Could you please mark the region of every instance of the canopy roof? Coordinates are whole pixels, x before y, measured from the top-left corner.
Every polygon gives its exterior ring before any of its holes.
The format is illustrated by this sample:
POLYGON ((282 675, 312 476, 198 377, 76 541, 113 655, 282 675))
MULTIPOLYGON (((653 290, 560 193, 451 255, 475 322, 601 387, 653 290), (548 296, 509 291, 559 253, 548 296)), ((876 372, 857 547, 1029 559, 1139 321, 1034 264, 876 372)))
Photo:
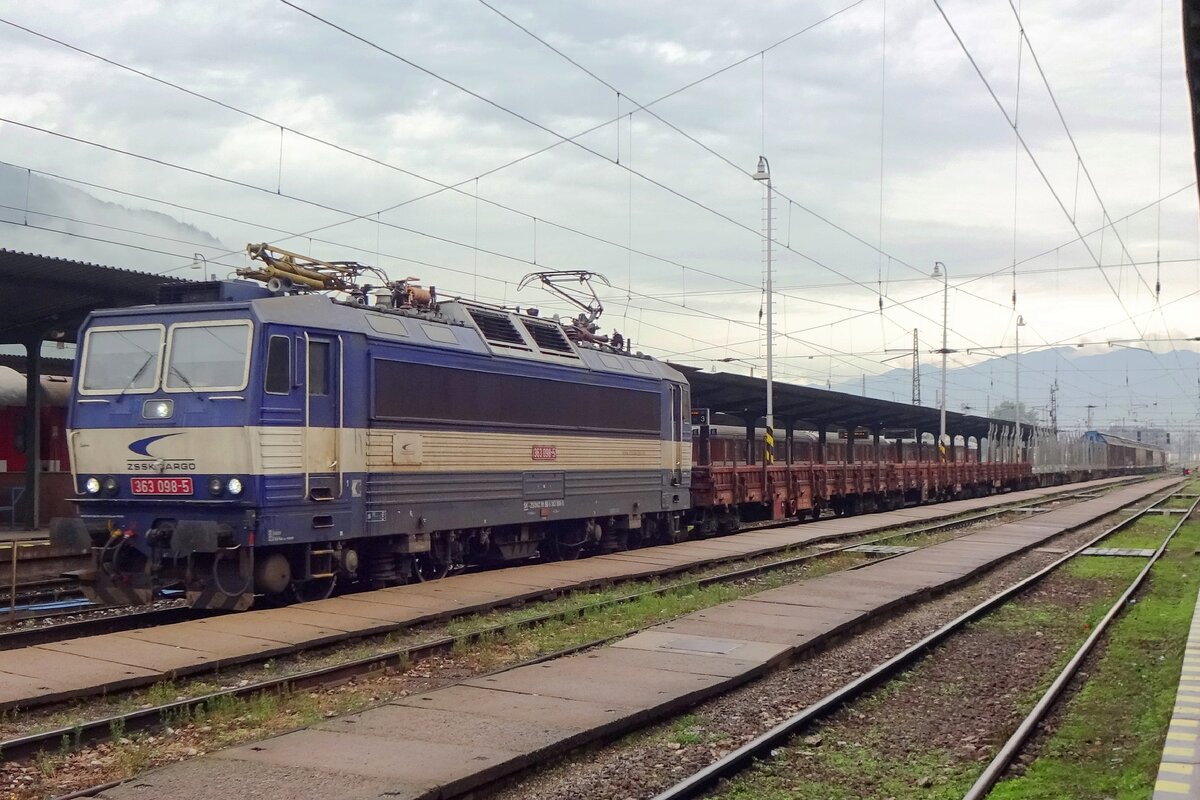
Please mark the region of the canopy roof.
POLYGON ((159 287, 164 284, 186 282, 182 279, 47 256, 0 249, 0 297, 6 298, 0 313, 0 344, 24 343, 36 338, 74 342, 79 327, 89 312, 95 309, 131 306, 155 302, 159 287))
MULTIPOLYGON (((799 428, 824 426, 828 429, 862 427, 868 428, 913 429, 918 433, 927 432, 938 433, 940 426, 939 409, 871 398, 775 381, 774 386, 774 413, 777 427, 782 428, 790 420, 799 428)), ((729 373, 707 373, 695 368, 673 364, 675 368, 685 374, 691 385, 692 408, 707 408, 713 411, 756 420, 766 415, 766 380, 729 373)), ((992 424, 1012 428, 1013 420, 1004 420, 947 411, 947 433, 951 435, 986 437, 992 424)))

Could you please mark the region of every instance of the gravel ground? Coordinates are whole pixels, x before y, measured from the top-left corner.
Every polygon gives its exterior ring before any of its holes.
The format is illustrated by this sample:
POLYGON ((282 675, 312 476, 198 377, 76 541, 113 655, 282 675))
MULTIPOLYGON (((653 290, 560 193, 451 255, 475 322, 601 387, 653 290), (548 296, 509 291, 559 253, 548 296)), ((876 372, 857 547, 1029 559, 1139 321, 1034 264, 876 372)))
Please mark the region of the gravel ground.
MULTIPOLYGON (((525 655, 509 652, 502 646, 481 659, 475 652, 421 662, 404 671, 391 670, 357 679, 346 684, 307 693, 303 709, 280 708, 242 709, 232 719, 215 719, 181 723, 149 738, 123 738, 116 743, 96 745, 54 761, 0 764, 0 795, 6 790, 16 800, 57 795, 242 742, 313 722, 313 718, 332 716, 445 685, 519 661, 525 655)), ((105 700, 99 699, 72 708, 15 719, 0 719, 0 733, 11 736, 46 723, 70 724, 69 718, 92 717, 104 710, 114 710, 105 700)), ((698 758, 697 766, 736 743, 731 740, 702 749, 711 756, 703 759, 697 747, 660 747, 664 769, 671 764, 670 777, 679 778, 687 771, 685 756, 698 758)), ((766 704, 753 714, 746 714, 740 703, 733 702, 732 719, 751 736, 792 711, 780 711, 785 706, 766 704)), ((215 682, 219 686, 241 685, 279 671, 280 663, 268 667, 244 668, 220 676, 215 682)), ((561 796, 534 791, 535 796, 593 797, 634 797, 638 793, 594 794, 595 786, 587 785, 588 791, 568 790, 561 796)), ((823 685, 831 689, 842 682, 838 669, 821 665, 823 685)), ((887 646, 886 638, 872 631, 855 638, 877 642, 863 651, 867 654, 887 646)), ((869 655, 862 655, 864 669, 876 663, 869 655)), ((991 521, 967 526, 973 529, 999 524, 991 521)), ((963 528, 943 537, 952 538, 968 532, 963 528)), ((1038 563, 1045 563, 1057 556, 1043 555, 1038 563)), ((919 630, 902 647, 923 635, 919 630)), ((661 785, 668 785, 674 781, 664 778, 661 785)), ((806 663, 819 664, 821 656, 806 663)), ((428 633, 411 638, 425 639, 428 633)))
POLYGON ((1055 674, 1087 634, 1087 625, 1074 623, 1085 609, 1113 601, 1128 582, 1124 577, 1083 579, 1059 572, 1007 608, 1054 613, 1053 619, 1032 625, 1007 625, 1000 619, 1014 620, 1004 612, 954 637, 901 679, 841 711, 763 769, 759 780, 809 786, 805 798, 822 791, 812 784, 838 787, 852 797, 871 797, 906 792, 919 794, 926 788, 952 782, 957 793, 991 757, 1024 716, 1047 675, 1055 674), (862 758, 873 770, 858 768, 862 758))
MULTIPOLYGON (((577 800, 583 798, 602 800, 631 800, 650 797, 719 758, 904 649, 983 600, 1061 557, 1057 554, 1032 551, 1001 566, 967 586, 905 612, 761 680, 697 706, 686 720, 669 722, 635 733, 609 745, 588 749, 492 794, 498 800, 577 800), (706 730, 704 720, 721 720, 721 732, 706 730)), ((1054 539, 1049 543, 1058 548, 1074 548, 1111 525, 1111 520, 1054 539)), ((1011 652, 992 653, 996 658, 1011 659, 1011 652)))
POLYGON ((47 616, 34 616, 19 620, 14 624, 0 626, 0 634, 9 630, 44 629, 89 619, 117 617, 149 610, 159 610, 184 606, 185 600, 180 599, 159 600, 151 604, 134 606, 114 606, 95 608, 84 608, 71 613, 61 614, 57 613, 47 616))
MULTIPOLYGON (((307 670, 340 663, 371 653, 415 645, 450 634, 444 625, 418 625, 387 634, 358 638, 274 659, 231 666, 215 672, 182 677, 171 681, 168 698, 157 687, 84 698, 66 703, 54 704, 0 716, 0 740, 54 728, 70 727, 78 720, 96 719, 171 699, 183 699, 307 670)), ((820 546, 813 548, 800 547, 740 561, 720 563, 661 578, 665 584, 760 564, 767 564, 801 555, 819 553, 820 546)), ((920 535, 908 542, 924 546, 953 539, 1009 521, 1013 516, 1006 515, 1001 518, 970 523, 947 531, 920 535)), ((167 608, 182 604, 182 600, 160 601, 152 606, 109 608, 53 619, 54 624, 92 616, 120 616, 137 610, 167 608)), ((835 558, 860 558, 865 562, 872 559, 860 554, 835 556, 835 558)), ((499 608, 495 613, 500 616, 519 607, 499 608)), ((843 547, 847 541, 831 542, 830 547, 843 547)), ((1043 507, 1055 507, 1066 501, 1056 501, 1043 507)), ((531 602, 520 607, 535 608, 539 603, 531 602)), ((878 534, 861 537, 869 540, 878 534)))

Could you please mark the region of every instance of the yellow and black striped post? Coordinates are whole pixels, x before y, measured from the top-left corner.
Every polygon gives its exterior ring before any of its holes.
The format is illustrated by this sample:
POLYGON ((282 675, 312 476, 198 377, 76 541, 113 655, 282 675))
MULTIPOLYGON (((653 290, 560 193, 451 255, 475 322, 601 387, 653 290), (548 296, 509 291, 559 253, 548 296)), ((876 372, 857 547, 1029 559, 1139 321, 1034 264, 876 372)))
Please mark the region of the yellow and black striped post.
POLYGON ((775 459, 774 450, 775 441, 772 427, 766 426, 764 430, 764 448, 763 453, 764 465, 769 465, 773 464, 775 459))

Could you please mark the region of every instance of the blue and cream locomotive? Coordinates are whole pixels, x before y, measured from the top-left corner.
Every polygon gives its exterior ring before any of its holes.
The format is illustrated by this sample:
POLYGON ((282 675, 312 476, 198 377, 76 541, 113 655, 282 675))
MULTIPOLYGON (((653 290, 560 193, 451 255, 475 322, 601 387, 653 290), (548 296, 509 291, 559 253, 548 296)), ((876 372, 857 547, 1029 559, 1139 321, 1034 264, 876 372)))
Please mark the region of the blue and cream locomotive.
POLYGON ((467 565, 574 556, 585 546, 602 550, 679 538, 690 499, 690 416, 687 381, 669 366, 595 337, 588 327, 459 300, 444 301, 403 281, 359 288, 340 277, 352 268, 257 246, 250 249, 267 266, 248 275, 269 282, 225 281, 169 287, 160 305, 95 312, 82 327, 68 432, 80 516, 53 521, 53 539, 92 548, 92 565, 79 575, 88 596, 107 603, 147 603, 165 589, 182 589, 195 607, 243 609, 263 597, 325 597, 339 580, 379 586, 439 576, 467 565), (292 290, 301 286, 343 289, 342 299, 292 290))

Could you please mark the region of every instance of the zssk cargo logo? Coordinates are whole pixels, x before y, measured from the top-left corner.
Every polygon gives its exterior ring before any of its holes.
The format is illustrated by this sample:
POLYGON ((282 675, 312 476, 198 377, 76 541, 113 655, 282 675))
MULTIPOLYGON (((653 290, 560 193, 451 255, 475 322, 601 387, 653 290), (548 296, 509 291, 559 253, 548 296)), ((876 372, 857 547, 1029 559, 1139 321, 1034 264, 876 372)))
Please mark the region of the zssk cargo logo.
POLYGON ((135 454, 146 458, 142 459, 128 459, 126 466, 127 471, 153 471, 161 474, 170 471, 176 472, 189 471, 195 471, 196 465, 194 459, 165 459, 157 457, 148 451, 149 447, 160 440, 181 434, 171 433, 143 438, 130 443, 127 448, 135 454))

